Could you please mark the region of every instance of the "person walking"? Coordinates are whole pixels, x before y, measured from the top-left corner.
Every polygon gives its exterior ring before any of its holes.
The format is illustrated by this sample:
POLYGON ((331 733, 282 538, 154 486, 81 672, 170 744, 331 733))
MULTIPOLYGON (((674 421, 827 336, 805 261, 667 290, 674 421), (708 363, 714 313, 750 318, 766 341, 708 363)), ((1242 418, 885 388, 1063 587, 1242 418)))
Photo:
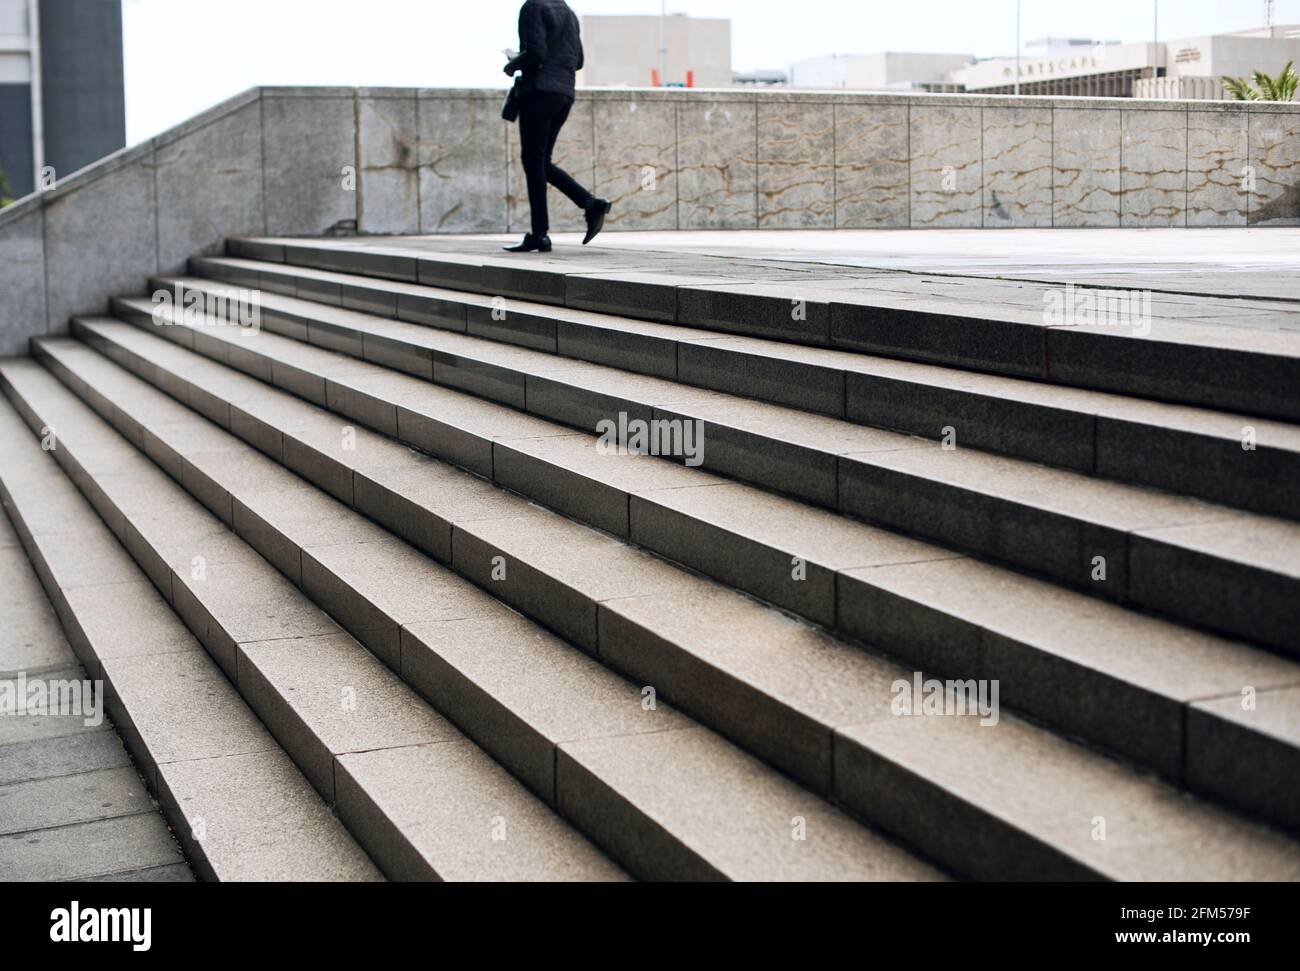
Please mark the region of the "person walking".
POLYGON ((521 159, 525 174, 531 219, 531 230, 518 245, 504 248, 510 252, 551 252, 546 185, 552 184, 584 211, 587 229, 583 244, 587 244, 600 232, 612 207, 611 201, 596 197, 552 161, 553 148, 575 100, 575 72, 583 67, 584 58, 578 19, 564 0, 525 0, 519 14, 519 51, 503 68, 508 77, 520 73, 516 83, 521 159))

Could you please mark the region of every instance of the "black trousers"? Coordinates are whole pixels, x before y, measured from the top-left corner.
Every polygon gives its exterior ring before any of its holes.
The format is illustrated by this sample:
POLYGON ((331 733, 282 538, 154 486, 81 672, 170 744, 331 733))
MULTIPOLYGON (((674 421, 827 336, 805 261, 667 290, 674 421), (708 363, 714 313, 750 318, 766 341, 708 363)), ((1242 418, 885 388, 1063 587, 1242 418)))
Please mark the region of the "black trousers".
POLYGON ((534 91, 521 97, 518 121, 521 146, 521 160, 525 173, 531 218, 531 231, 534 236, 548 236, 547 184, 554 185, 577 206, 586 208, 593 198, 590 192, 551 161, 555 143, 572 107, 573 99, 558 93, 534 91))

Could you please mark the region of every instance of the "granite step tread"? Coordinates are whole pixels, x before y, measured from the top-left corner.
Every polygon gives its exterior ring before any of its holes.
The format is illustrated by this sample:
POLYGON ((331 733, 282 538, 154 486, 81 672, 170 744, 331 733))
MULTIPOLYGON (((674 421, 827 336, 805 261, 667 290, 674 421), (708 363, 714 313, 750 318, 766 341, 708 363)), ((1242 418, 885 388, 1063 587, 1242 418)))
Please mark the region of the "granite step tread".
MULTIPOLYGON (((600 455, 582 435, 498 441, 475 469, 506 487, 802 615, 844 635, 948 676, 999 678, 1008 698, 1018 709, 1178 780, 1208 778, 1197 767, 1202 749, 1187 746, 1184 715, 1194 701, 1297 683, 1296 663, 984 563, 699 471, 637 455, 600 455), (1135 641, 1160 646, 1146 654, 1115 648, 1135 641)), ((464 522, 518 516, 508 499, 469 479, 453 496, 445 471, 402 450, 382 436, 357 432, 346 462, 363 474, 351 502, 443 560, 451 558, 451 527, 484 533, 492 524, 464 522), (437 538, 417 524, 433 510, 437 538)), ((77 326, 125 364, 175 358, 176 375, 204 373, 182 359, 189 353, 120 323, 84 321, 77 326)), ((573 609, 547 622, 579 644, 596 651, 596 614, 573 609)), ((419 380, 392 374, 383 386, 371 385, 368 394, 418 411, 419 380)), ((1246 809, 1295 825, 1293 786, 1283 783, 1271 798, 1244 803, 1246 809)), ((297 400, 261 398, 260 426, 293 425, 308 407, 297 400)), ((1215 724, 1264 756, 1251 771, 1289 763, 1292 754, 1223 722, 1215 724)), ((588 590, 596 601, 631 582, 625 568, 608 561, 588 590)), ((405 441, 459 462, 466 450, 419 436, 405 441)), ((375 412, 336 396, 334 407, 354 420, 375 412)), ((341 458, 336 432, 322 447, 331 462, 341 458)), ((643 574, 636 579, 647 596, 661 591, 643 574)), ((546 568, 559 577, 571 569, 562 561, 546 568)), ((265 334, 258 350, 284 342, 265 334)), ((1208 790, 1243 804, 1221 785, 1208 790)), ((431 388, 445 419, 444 393, 431 388)), ((530 556, 548 556, 545 543, 530 556)), ((225 387, 240 385, 224 375, 225 387)))
POLYGON ((0 638, 0 872, 7 881, 73 879, 161 865, 177 865, 189 875, 179 849, 124 748, 119 727, 105 710, 105 695, 96 672, 82 666, 63 632, 58 617, 25 548, 31 542, 20 512, 7 494, 6 479, 37 487, 48 481, 49 461, 28 467, 5 444, 5 422, 19 419, 0 401, 0 453, 6 456, 0 475, 0 630, 5 633, 0 638), (38 686, 48 693, 32 694, 38 686))
MULTIPOLYGON (((418 376, 594 433, 600 421, 620 419, 702 422, 703 467, 861 519, 911 533, 1042 575, 1104 598, 1212 626, 1222 632, 1300 655, 1300 524, 1241 511, 1195 499, 964 448, 939 448, 923 439, 581 362, 570 371, 555 370, 556 356, 511 347, 505 354, 529 354, 538 359, 520 369, 490 362, 497 349, 469 364, 461 351, 471 338, 447 333, 462 349, 418 376), (1231 557, 1214 555, 1215 534, 1191 548, 1165 539, 1159 527, 1209 522, 1235 518, 1238 533, 1254 539, 1249 548, 1275 551, 1269 560, 1237 549, 1231 557), (1197 577, 1195 594, 1172 578, 1174 570, 1197 577)), ((321 349, 270 335, 254 348, 244 337, 240 355, 267 356, 299 371, 344 366, 321 349)), ((231 328, 186 326, 161 328, 167 336, 219 357, 236 337, 231 328)), ((152 306, 144 300, 117 300, 117 313, 135 324, 151 320, 152 306)), ((326 382, 316 376, 277 382, 288 389, 310 384, 309 400, 329 405, 326 382)), ((382 330, 393 323, 372 317, 366 328, 382 330)), ((340 344, 342 357, 364 353, 340 344)), ((396 414, 385 409, 384 422, 397 423, 396 414)))
MULTIPOLYGON (((585 259, 511 259, 457 254, 418 242, 228 239, 228 255, 571 306, 679 324, 839 348, 1295 421, 1300 419, 1300 335, 1278 328, 1199 323, 1194 313, 1181 313, 1181 298, 1159 293, 1160 315, 1138 308, 1100 326, 1071 307, 1069 318, 1053 311, 1070 291, 1058 285, 877 273, 818 273, 813 265, 795 271, 729 259, 718 278, 710 279, 711 268, 646 270, 612 258, 608 269, 585 259), (807 320, 791 325, 792 300, 804 306, 807 320), (769 284, 767 293, 734 285, 746 281, 769 284)), ((665 262, 657 256, 643 262, 665 262)))
MULTIPOLYGON (((376 871, 296 770, 157 593, 128 561, 101 586, 61 586, 42 569, 44 564, 96 544, 115 542, 104 523, 80 496, 53 493, 62 528, 51 530, 34 525, 26 513, 51 502, 51 489, 36 493, 17 489, 15 481, 52 483, 65 477, 7 403, 0 403, 0 439, 7 459, 0 479, 6 507, 17 517, 59 617, 72 634, 73 649, 104 686, 105 708, 135 761, 131 776, 138 770, 201 876, 220 880, 329 879, 375 879, 376 871), (243 782, 244 770, 260 767, 262 781, 282 795, 278 819, 249 813, 265 800, 266 793, 243 782), (293 867, 272 866, 260 847, 282 845, 293 867), (206 794, 196 792, 186 780, 205 780, 215 788, 206 794), (92 590, 106 595, 89 603, 78 596, 92 590), (200 772, 181 772, 187 761, 204 764, 200 772)), ((18 363, 4 364, 5 381, 18 363)), ((139 880, 160 876, 145 869, 139 880)))
MULTIPOLYGON (((728 334, 679 324, 668 325, 616 315, 514 299, 506 306, 509 314, 522 318, 511 335, 502 327, 500 340, 532 341, 521 346, 546 346, 556 351, 555 340, 539 345, 526 334, 532 317, 545 317, 554 324, 565 323, 654 338, 656 343, 707 344, 707 350, 790 360, 811 366, 971 392, 987 398, 1009 399, 1053 409, 1134 421, 1162 422, 1181 431, 1237 439, 1240 421, 1257 421, 1274 444, 1290 452, 1300 451, 1300 431, 1294 424, 1115 394, 908 361, 831 348, 789 344, 776 340, 728 334)), ((290 293, 286 285, 303 278, 366 291, 389 292, 411 298, 422 297, 468 308, 493 308, 491 296, 435 287, 235 257, 193 257, 190 278, 161 277, 162 282, 202 279, 249 285, 276 282, 279 288, 263 287, 273 293, 320 303, 318 290, 290 293)), ((449 318, 444 329, 473 333, 449 318)), ((662 375, 685 380, 679 372, 662 375)), ((753 291, 754 284, 735 285, 753 291)), ((560 350, 565 357, 581 356, 560 350)))
MULTIPOLYGON (((348 624, 353 631, 294 638, 292 630, 258 630, 247 639, 232 631, 227 640, 237 641, 236 671, 241 690, 318 787, 328 793, 353 831, 374 827, 362 841, 390 875, 408 875, 406 856, 384 856, 384 835, 407 823, 416 837, 447 845, 448 867, 481 858, 479 866, 500 865, 512 880, 524 877, 523 852, 488 846, 471 855, 472 835, 487 843, 499 824, 514 848, 530 836, 539 845, 530 878, 613 878, 621 873, 572 841, 579 838, 553 815, 563 796, 556 788, 556 752, 563 743, 600 737, 616 746, 631 735, 691 733, 697 744, 707 744, 692 722, 665 704, 645 710, 641 691, 456 577, 426 561, 423 580, 434 579, 442 611, 407 603, 400 623, 366 619, 348 624), (538 797, 519 798, 524 789, 444 722, 428 725, 416 689, 450 714, 538 797), (383 717, 360 733, 337 713, 339 692, 352 689, 383 717), (325 744, 303 748, 286 707, 268 696, 274 691, 292 698, 293 715, 325 744), (444 767, 443 787, 412 784, 409 769, 444 767), (468 818, 434 828, 428 821, 437 808, 468 818), (500 807, 491 817, 478 819, 473 810, 495 800, 500 807), (383 657, 404 683, 378 660, 397 635, 398 655, 383 657), (377 646, 361 664, 357 640, 377 646), (388 786, 366 796, 376 777, 388 786), (457 809, 451 795, 459 791, 465 797, 457 809)), ((658 792, 676 793, 679 811, 650 816, 602 838, 615 857, 627 854, 638 875, 678 879, 708 872, 733 879, 932 879, 937 872, 893 845, 725 742, 713 748, 719 764, 746 765, 720 785, 704 769, 660 779, 658 792), (792 805, 820 831, 794 867, 769 868, 765 862, 777 831, 766 825, 724 830, 698 824, 692 794, 710 787, 732 807, 747 807, 745 818, 786 819, 792 805), (656 845, 662 850, 644 858, 633 851, 656 845), (748 869, 734 865, 737 858, 755 861, 748 869)), ((221 461, 202 469, 217 490, 225 490, 250 519, 235 516, 235 529, 274 563, 290 549, 303 563, 302 586, 345 620, 364 602, 379 607, 392 592, 393 537, 319 490, 299 489, 292 502, 307 513, 289 516, 271 491, 247 490, 248 474, 259 466, 270 476, 282 467, 231 437, 221 461), (387 542, 377 556, 358 549, 387 542), (233 454, 242 456, 233 473, 226 472, 233 454)), ((39 347, 61 358, 61 368, 113 401, 131 399, 132 405, 114 410, 120 422, 137 422, 158 436, 159 447, 184 447, 184 434, 170 418, 179 404, 148 386, 83 345, 42 341, 39 347)), ((239 591, 268 588, 274 581, 240 563, 239 588, 215 598, 194 588, 214 623, 236 610, 239 591)), ((174 484, 169 505, 193 502, 174 484)), ((273 601, 279 626, 288 592, 273 601)), ((204 490, 208 501, 219 506, 221 492, 204 490)), ((183 573, 172 572, 177 590, 188 583, 183 573)), ((404 563, 421 556, 407 548, 404 563)), ((229 625, 248 622, 237 613, 229 625)))
MULTIPOLYGON (((839 794, 852 791, 829 771, 844 729, 889 714, 892 690, 912 676, 906 669, 844 644, 742 596, 672 568, 605 535, 520 500, 511 514, 484 518, 482 509, 452 523, 451 555, 432 553, 509 604, 556 629, 610 666, 657 690, 658 694, 814 787, 839 794), (506 575, 498 582, 490 575, 497 555, 509 566, 506 575)), ((1100 856, 1054 863, 1074 873, 1138 874, 1142 864, 1133 858, 1106 857, 1100 856)), ((455 489, 455 475, 437 474, 438 463, 410 452, 411 482, 435 479, 438 498, 455 489)), ((1269 843, 1271 857, 1285 841, 1216 809, 1204 807, 1217 826, 1227 821, 1269 843)), ((999 723, 1029 748, 1051 734, 1005 714, 999 723)), ((1081 765, 1117 764, 1070 742, 1066 748, 1081 765)), ((941 744, 947 720, 927 720, 928 730, 915 744, 941 744)), ((1017 820, 1007 838, 1037 840, 1033 819, 1017 820)), ((986 816, 978 805, 967 809, 985 824, 998 828, 1001 810, 986 816)), ((71 359, 68 342, 42 341, 39 346, 71 359)), ((1178 791, 1145 778, 1141 793, 1178 791)), ((429 624, 413 624, 402 632, 426 640, 429 624)), ((1013 769, 992 772, 1008 787, 1018 784, 1013 769)), ((403 519, 411 520, 421 505, 403 506, 403 519)), ((365 452, 367 437, 357 433, 356 453, 365 452)), ((383 524, 384 513, 360 506, 383 524)), ((1126 805, 1113 811, 1127 815, 1139 811, 1126 805)), ((860 794, 846 804, 858 811, 860 794)), ((1150 837, 1161 828, 1152 820, 1150 837)), ((1161 808, 1178 803, 1156 800, 1161 808)), ((960 871, 987 875, 994 871, 960 871)))
MULTIPOLYGON (((390 876, 407 879, 619 879, 622 873, 436 713, 349 636, 317 611, 265 561, 250 550, 244 556, 217 556, 194 571, 189 560, 171 570, 167 596, 180 616, 170 615, 172 625, 187 624, 208 649, 103 660, 111 697, 126 719, 163 804, 203 836, 180 835, 195 857, 220 878, 375 879, 380 874, 326 806, 335 805, 345 823, 390 876), (458 758, 429 758, 414 794, 404 772, 349 775, 345 802, 335 785, 344 757, 442 745, 462 750, 458 758), (491 817, 498 814, 517 821, 507 850, 492 847, 491 817), (410 835, 390 820, 395 806, 420 815, 424 825, 410 835), (459 792, 459 799, 420 800, 420 791, 459 792), (211 833, 215 847, 202 842, 211 833)), ((28 360, 0 365, 7 393, 25 399, 28 388, 41 398, 33 406, 45 422, 63 430, 57 454, 68 467, 77 467, 83 427, 91 440, 101 438, 105 423, 66 388, 62 397, 49 386, 56 378, 28 360)), ((193 539, 197 550, 225 528, 155 467, 152 492, 162 500, 163 517, 179 545, 193 539)), ((77 532, 56 534, 59 542, 113 541, 86 505, 77 532)), ((164 424, 165 434, 186 435, 184 426, 164 424)), ((114 393, 116 402, 142 397, 114 393)))
MULTIPOLYGON (((92 586, 66 585, 47 565, 117 542, 84 498, 49 486, 67 478, 57 463, 46 453, 7 402, 0 402, 0 446, 6 457, 0 480, 6 508, 19 524, 38 573, 79 658, 104 685, 106 710, 135 761, 131 776, 138 771, 159 803, 197 872, 210 879, 231 880, 361 880, 378 878, 376 871, 197 643, 129 559, 117 560, 111 573, 92 586), (278 795, 278 812, 272 817, 254 811, 271 791, 278 795), (58 526, 44 525, 43 502, 58 514, 58 526), (260 784, 253 787, 250 772, 256 772, 260 784)), ((7 385, 17 375, 35 378, 39 409, 59 400, 43 371, 30 360, 0 363, 0 379, 7 385)), ((77 876, 100 876, 110 872, 95 866, 77 876)), ((87 775, 74 776, 83 789, 87 775)))
MULTIPOLYGON (((1028 380, 753 337, 738 336, 516 300, 495 307, 485 296, 296 266, 225 257, 195 257, 190 266, 199 277, 263 289, 279 295, 342 306, 419 325, 431 326, 793 407, 932 439, 954 438, 960 444, 1110 478, 1182 492, 1260 512, 1300 519, 1300 497, 1288 485, 1300 470, 1300 428, 1284 422, 1028 380)), ((310 317, 308 309, 286 302, 276 307, 298 319, 310 317)), ((394 333, 427 346, 413 325, 394 333)), ((176 286, 177 280, 164 277, 158 285, 176 286)), ((190 277, 183 285, 209 287, 190 277)))

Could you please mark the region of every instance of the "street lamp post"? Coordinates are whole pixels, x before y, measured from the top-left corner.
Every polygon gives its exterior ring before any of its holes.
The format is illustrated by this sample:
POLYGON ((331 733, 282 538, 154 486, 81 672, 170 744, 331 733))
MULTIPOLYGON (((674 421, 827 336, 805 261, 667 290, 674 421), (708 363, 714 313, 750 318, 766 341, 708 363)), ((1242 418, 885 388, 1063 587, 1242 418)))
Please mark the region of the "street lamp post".
POLYGON ((666 0, 661 0, 660 48, 659 52, 660 56, 660 84, 666 86, 668 82, 666 70, 667 54, 666 23, 666 0))
POLYGON ((1159 21, 1158 0, 1153 0, 1153 40, 1152 59, 1153 63, 1152 74, 1153 77, 1160 77, 1160 72, 1162 59, 1160 55, 1159 28, 1159 21))
POLYGON ((45 166, 44 149, 42 52, 41 48, 39 6, 38 0, 29 0, 29 54, 32 121, 31 130, 35 189, 40 190, 45 166))
POLYGON ((1017 0, 1016 7, 1016 14, 1015 71, 1014 92, 1017 97, 1020 93, 1021 59, 1021 0, 1017 0))

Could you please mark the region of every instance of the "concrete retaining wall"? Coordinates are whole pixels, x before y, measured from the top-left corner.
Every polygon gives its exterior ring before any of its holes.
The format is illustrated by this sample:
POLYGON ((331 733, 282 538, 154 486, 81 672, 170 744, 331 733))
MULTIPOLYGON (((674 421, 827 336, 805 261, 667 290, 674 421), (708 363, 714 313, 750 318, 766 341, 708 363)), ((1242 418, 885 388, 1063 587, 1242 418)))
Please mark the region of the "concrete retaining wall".
MULTIPOLYGON (((616 204, 609 229, 1219 226, 1300 225, 1300 105, 759 91, 757 90, 584 90, 557 147, 556 161, 616 204)), ((65 330, 71 314, 102 311, 110 294, 138 291, 149 272, 179 270, 190 254, 216 252, 225 237, 238 234, 316 235, 348 219, 368 233, 522 232, 528 220, 515 128, 499 120, 500 91, 444 89, 265 88, 245 93, 140 146, 124 150, 0 212, 0 354, 24 353, 29 335, 65 330)), ((552 223, 556 230, 579 228, 578 213, 556 195, 552 223)))

